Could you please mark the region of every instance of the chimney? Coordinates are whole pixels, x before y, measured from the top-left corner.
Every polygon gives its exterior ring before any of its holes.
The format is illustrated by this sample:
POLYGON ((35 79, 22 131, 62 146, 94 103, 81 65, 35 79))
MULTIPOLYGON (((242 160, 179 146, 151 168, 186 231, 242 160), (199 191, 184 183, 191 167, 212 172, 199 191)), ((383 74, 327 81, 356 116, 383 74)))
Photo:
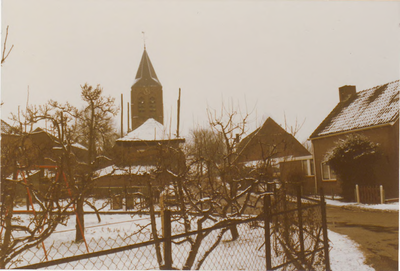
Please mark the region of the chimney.
POLYGON ((348 100, 351 97, 356 94, 356 86, 348 85, 344 85, 346 86, 339 87, 339 98, 340 102, 344 102, 348 100))

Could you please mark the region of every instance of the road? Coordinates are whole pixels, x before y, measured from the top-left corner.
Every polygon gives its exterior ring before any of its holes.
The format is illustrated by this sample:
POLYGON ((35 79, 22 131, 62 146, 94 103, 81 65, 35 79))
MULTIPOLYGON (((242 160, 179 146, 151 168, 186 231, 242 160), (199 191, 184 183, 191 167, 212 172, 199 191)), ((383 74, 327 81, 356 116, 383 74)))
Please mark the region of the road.
POLYGON ((366 263, 377 270, 398 270, 398 240, 399 212, 393 212, 374 210, 367 210, 356 208, 350 208, 327 206, 327 220, 329 229, 338 233, 346 235, 359 244, 361 249, 366 257, 366 263))

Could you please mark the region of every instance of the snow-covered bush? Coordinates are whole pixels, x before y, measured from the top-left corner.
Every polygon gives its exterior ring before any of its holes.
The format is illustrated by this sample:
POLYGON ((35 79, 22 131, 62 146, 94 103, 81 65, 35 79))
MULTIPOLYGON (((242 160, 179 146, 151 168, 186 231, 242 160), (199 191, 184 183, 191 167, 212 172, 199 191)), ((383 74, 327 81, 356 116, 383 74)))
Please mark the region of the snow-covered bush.
POLYGON ((331 168, 334 170, 338 177, 342 188, 344 200, 349 201, 353 199, 354 195, 354 188, 356 184, 363 185, 371 185, 375 183, 374 166, 380 155, 378 150, 379 148, 378 144, 371 142, 367 137, 356 134, 347 136, 347 137, 336 142, 336 146, 326 155, 326 160, 331 168))

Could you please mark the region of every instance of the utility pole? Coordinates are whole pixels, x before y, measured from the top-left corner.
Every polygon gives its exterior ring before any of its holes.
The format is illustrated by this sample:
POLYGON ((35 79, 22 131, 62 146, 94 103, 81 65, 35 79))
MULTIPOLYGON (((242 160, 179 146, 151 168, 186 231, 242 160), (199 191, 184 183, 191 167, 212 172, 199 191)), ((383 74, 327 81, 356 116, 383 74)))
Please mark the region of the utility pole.
POLYGON ((127 102, 127 133, 131 132, 130 131, 130 122, 129 124, 130 118, 130 109, 129 102, 127 102))
POLYGON ((180 122, 180 108, 181 92, 181 88, 179 88, 179 92, 177 104, 177 133, 176 131, 177 138, 179 138, 179 134, 180 122))
POLYGON ((121 94, 121 139, 123 136, 123 94, 121 94))

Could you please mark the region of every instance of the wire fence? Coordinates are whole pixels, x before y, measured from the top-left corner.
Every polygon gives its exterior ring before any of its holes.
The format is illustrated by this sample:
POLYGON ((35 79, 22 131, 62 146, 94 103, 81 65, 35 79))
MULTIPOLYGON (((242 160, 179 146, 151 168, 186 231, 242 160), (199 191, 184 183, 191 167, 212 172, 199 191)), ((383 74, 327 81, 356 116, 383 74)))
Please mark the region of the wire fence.
POLYGON ((14 261, 8 268, 29 269, 122 269, 138 269, 142 270, 157 269, 177 269, 236 270, 240 269, 253 270, 329 270, 329 250, 327 234, 324 198, 321 194, 321 201, 304 198, 300 194, 290 195, 282 189, 273 189, 273 192, 264 194, 264 203, 260 214, 236 218, 221 218, 205 219, 199 216, 186 216, 191 222, 186 224, 180 212, 165 210, 158 217, 161 226, 155 229, 150 226, 149 219, 146 223, 138 224, 135 232, 129 235, 120 235, 110 238, 100 238, 87 240, 90 253, 86 251, 85 244, 72 242, 54 242, 47 250, 47 255, 39 248, 29 250, 14 261))

